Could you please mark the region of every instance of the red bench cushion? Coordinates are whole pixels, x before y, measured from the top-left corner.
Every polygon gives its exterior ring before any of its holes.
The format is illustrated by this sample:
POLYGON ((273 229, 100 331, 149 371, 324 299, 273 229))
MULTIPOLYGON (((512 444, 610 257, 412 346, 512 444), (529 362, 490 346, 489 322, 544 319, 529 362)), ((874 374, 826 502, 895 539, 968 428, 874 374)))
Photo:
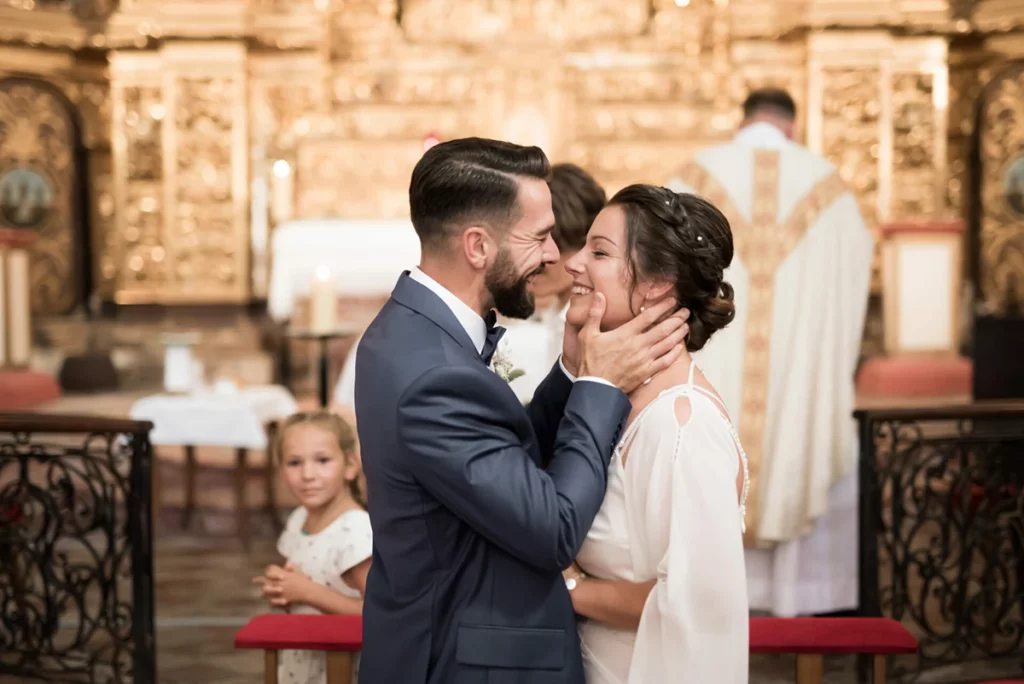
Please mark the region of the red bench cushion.
POLYGON ((889 618, 750 618, 750 653, 810 653, 833 654, 912 654, 917 652, 918 642, 899 622, 889 618))
POLYGON ((362 650, 362 617, 357 615, 318 615, 268 614, 255 617, 235 634, 235 648, 246 649, 277 650, 285 649, 323 651, 345 651, 354 652, 362 650))
POLYGON ((0 411, 24 411, 34 409, 40 405, 55 400, 61 396, 61 391, 56 379, 45 373, 26 370, 5 370, 0 372, 0 411))

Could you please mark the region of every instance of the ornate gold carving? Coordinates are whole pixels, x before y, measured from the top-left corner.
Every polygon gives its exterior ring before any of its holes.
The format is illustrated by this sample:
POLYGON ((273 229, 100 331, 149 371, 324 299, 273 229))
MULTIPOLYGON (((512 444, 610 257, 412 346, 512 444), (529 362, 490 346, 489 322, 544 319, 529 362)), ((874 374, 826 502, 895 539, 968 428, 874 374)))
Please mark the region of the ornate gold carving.
MULTIPOLYGON (((123 119, 114 122, 124 139, 124 164, 117 164, 123 174, 124 193, 120 232, 107 236, 107 253, 117 255, 116 266, 110 266, 118 272, 118 288, 127 291, 158 291, 167 281, 167 253, 164 237, 164 177, 162 137, 167 113, 164 103, 162 89, 155 86, 128 86, 123 89, 123 119)), ((104 267, 104 276, 111 272, 104 267)))
POLYGON ((408 216, 408 180, 416 163, 422 155, 422 143, 418 141, 395 142, 325 141, 300 147, 297 177, 299 188, 297 205, 299 214, 305 217, 358 218, 395 218, 408 216), (345 178, 345 183, 302 183, 304 178, 345 178))
POLYGON ((96 20, 108 17, 117 7, 117 0, 0 0, 0 5, 4 5, 25 10, 60 11, 68 12, 83 20, 96 20))
POLYGON ((572 117, 566 129, 573 138, 568 150, 569 160, 588 169, 611 191, 633 182, 664 183, 678 167, 679 163, 705 144, 722 140, 723 135, 711 114, 715 106, 715 78, 709 73, 702 72, 695 59, 693 68, 683 68, 677 64, 659 64, 641 68, 589 66, 575 67, 569 74, 576 91, 572 117))
POLYGON ((177 106, 174 115, 176 141, 174 161, 175 172, 174 187, 175 211, 172 222, 175 242, 173 256, 176 293, 201 293, 204 297, 217 292, 230 298, 247 279, 247 274, 238 272, 238 251, 241 247, 236 230, 232 143, 239 84, 235 79, 215 77, 188 77, 177 80, 177 106))
POLYGON ((0 226, 35 231, 39 237, 32 250, 31 269, 31 299, 33 312, 45 315, 69 313, 81 302, 81 270, 78 260, 81 254, 81 217, 77 215, 76 197, 78 174, 74 152, 76 143, 74 125, 67 104, 44 85, 21 79, 0 80, 0 226))
POLYGON ((779 176, 780 172, 779 155, 775 150, 757 149, 754 156, 752 212, 749 222, 737 209, 724 187, 696 162, 688 162, 679 177, 699 195, 716 205, 730 221, 736 253, 748 271, 749 284, 743 367, 743 384, 738 431, 747 454, 750 483, 747 504, 745 544, 758 545, 758 494, 765 448, 765 439, 774 297, 774 276, 779 267, 826 208, 848 190, 838 173, 832 173, 817 183, 796 205, 787 217, 778 216, 779 176))
POLYGON ((503 2, 488 0, 405 0, 401 4, 401 24, 407 36, 415 42, 431 42, 480 44, 498 40, 513 42, 534 40, 540 38, 557 42, 569 42, 638 36, 646 31, 650 17, 650 0, 507 0, 503 2))
MULTIPOLYGON (((338 4, 329 22, 331 38, 328 51, 331 61, 346 61, 354 59, 392 56, 391 49, 401 41, 401 30, 397 20, 399 16, 399 0, 348 0, 338 4)), ((402 11, 404 14, 406 3, 402 1, 402 11)))
MULTIPOLYGON (((878 68, 827 68, 823 70, 822 119, 823 155, 835 164, 842 178, 854 192, 864 220, 878 244, 879 198, 879 156, 881 152, 881 94, 880 89, 881 73, 878 68)), ((871 289, 879 290, 881 268, 880 255, 876 250, 871 289)))
POLYGON ((981 131, 980 148, 982 171, 980 206, 981 220, 979 240, 980 263, 979 282, 980 298, 988 313, 998 315, 1020 314, 1024 309, 1024 191, 1024 66, 1017 66, 991 84, 986 95, 980 126, 981 131))
POLYGON ((933 97, 934 77, 927 73, 896 73, 893 78, 892 96, 893 116, 893 154, 891 219, 917 219, 936 216, 942 208, 937 175, 941 170, 936 157, 935 145, 937 135, 933 97))

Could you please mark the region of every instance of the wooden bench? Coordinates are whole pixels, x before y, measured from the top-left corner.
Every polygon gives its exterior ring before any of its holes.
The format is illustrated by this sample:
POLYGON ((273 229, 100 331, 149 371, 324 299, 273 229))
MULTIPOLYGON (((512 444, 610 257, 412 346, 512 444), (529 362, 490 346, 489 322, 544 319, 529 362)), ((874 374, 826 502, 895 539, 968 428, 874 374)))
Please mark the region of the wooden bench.
POLYGON ((883 684, 886 680, 886 655, 916 654, 919 642, 898 622, 889 618, 750 618, 749 653, 796 654, 796 684, 820 684, 824 677, 824 655, 843 654, 873 655, 873 684, 883 684))
POLYGON ((264 684, 278 684, 278 651, 283 650, 305 650, 326 652, 326 666, 327 684, 352 684, 354 658, 362 648, 362 618, 358 615, 316 615, 268 614, 255 617, 235 635, 234 647, 240 649, 256 649, 264 651, 264 684))

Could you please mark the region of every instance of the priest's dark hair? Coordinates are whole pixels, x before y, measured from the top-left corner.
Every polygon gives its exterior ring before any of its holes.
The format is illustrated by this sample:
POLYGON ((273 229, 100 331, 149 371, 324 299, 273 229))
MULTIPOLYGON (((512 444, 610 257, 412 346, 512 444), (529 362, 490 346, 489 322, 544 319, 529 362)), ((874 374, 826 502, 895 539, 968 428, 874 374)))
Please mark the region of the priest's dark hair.
POLYGON ((696 195, 676 192, 664 187, 636 184, 622 189, 609 201, 608 206, 620 206, 626 215, 626 260, 632 294, 641 278, 655 278, 674 283, 674 294, 681 307, 689 309, 687 349, 692 352, 702 349, 713 333, 729 324, 735 317, 734 290, 724 279, 724 271, 731 263, 735 252, 729 220, 713 204, 696 195))
POLYGON ((504 231, 520 218, 517 178, 524 177, 547 180, 551 169, 549 160, 539 147, 528 147, 502 141, 472 137, 452 140, 435 145, 425 152, 413 170, 409 190, 411 219, 424 252, 445 253, 460 227, 476 224, 498 231, 504 231))
POLYGON ((796 119, 796 105, 793 99, 785 90, 774 88, 764 88, 752 91, 743 103, 743 109, 744 117, 748 119, 760 114, 772 114, 790 119, 796 119))

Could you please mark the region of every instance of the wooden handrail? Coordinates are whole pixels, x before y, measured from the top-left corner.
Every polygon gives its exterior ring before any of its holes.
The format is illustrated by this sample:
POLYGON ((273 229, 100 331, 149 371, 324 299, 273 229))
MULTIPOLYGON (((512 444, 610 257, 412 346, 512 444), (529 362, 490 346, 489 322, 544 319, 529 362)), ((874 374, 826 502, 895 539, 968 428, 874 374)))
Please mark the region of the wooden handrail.
POLYGON ((128 434, 147 433, 153 429, 153 423, 149 421, 138 421, 127 419, 96 416, 34 413, 0 413, 0 432, 59 433, 123 433, 128 434))
POLYGON ((859 420, 878 421, 907 420, 943 420, 1024 417, 1024 400, 1012 401, 998 400, 1000 401, 979 401, 968 404, 933 407, 864 409, 855 410, 852 415, 859 420))

